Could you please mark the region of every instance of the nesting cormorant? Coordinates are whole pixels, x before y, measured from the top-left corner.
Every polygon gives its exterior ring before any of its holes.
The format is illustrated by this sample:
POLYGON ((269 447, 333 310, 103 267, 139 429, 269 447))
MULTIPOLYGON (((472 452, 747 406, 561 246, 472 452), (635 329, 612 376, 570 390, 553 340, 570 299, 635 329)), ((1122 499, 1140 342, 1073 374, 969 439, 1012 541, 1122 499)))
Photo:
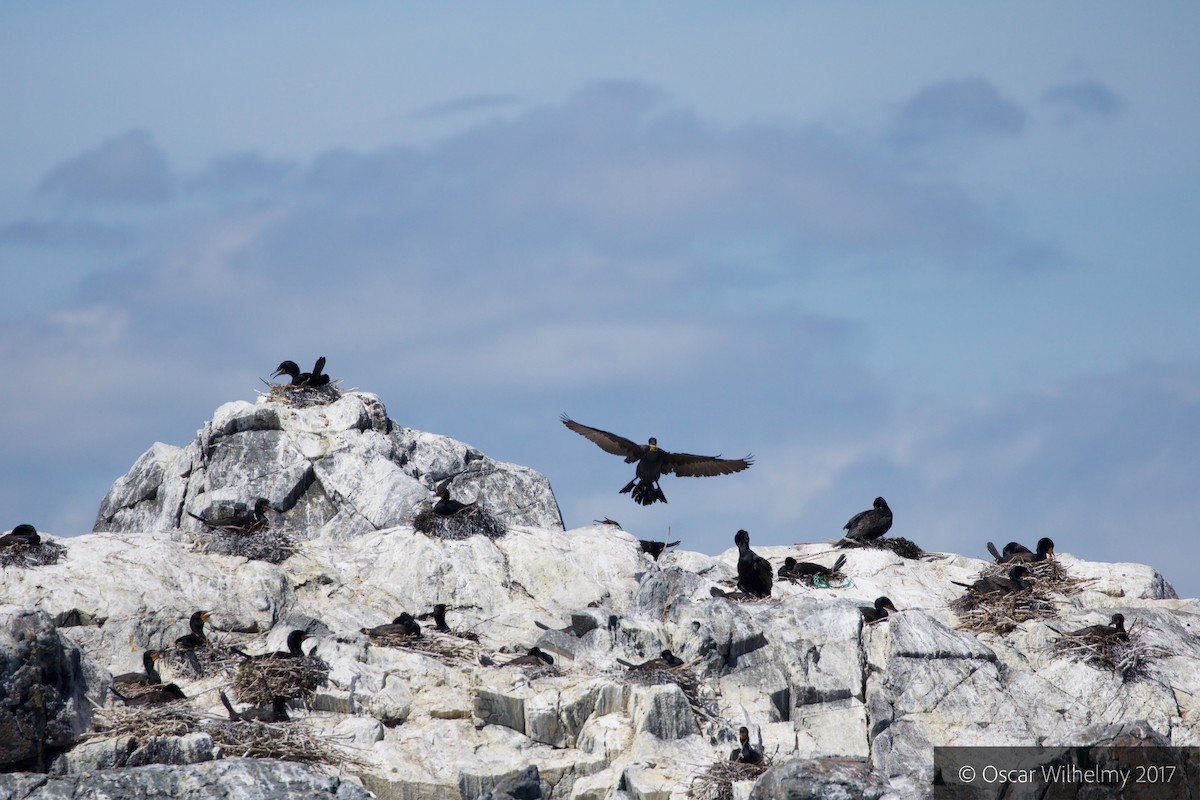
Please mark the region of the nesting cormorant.
POLYGON ((1110 625, 1099 624, 1085 627, 1068 633, 1067 635, 1074 637, 1106 640, 1111 638, 1120 641, 1129 641, 1129 635, 1125 628, 1125 619, 1123 614, 1117 613, 1112 615, 1110 625))
POLYGON ((127 705, 133 706, 138 705, 154 705, 188 699, 175 682, 158 686, 145 693, 135 696, 127 696, 118 691, 115 687, 110 687, 110 691, 127 705))
POLYGON ((1031 551, 1026 547, 1016 542, 1011 542, 1005 545, 1004 550, 998 553, 992 542, 987 542, 987 548, 996 561, 1001 564, 1032 563, 1044 561, 1054 555, 1054 543, 1049 537, 1043 537, 1038 542, 1036 552, 1031 551))
POLYGON ((898 612, 898 610, 887 596, 880 596, 874 602, 873 607, 860 607, 859 609, 863 617, 865 622, 870 623, 877 622, 887 618, 889 611, 893 611, 898 612))
POLYGON ((638 539, 642 551, 650 555, 657 562, 661 554, 668 548, 676 546, 680 543, 680 539, 672 542, 642 540, 638 539))
POLYGON ((843 528, 847 531, 844 538, 856 540, 872 540, 880 538, 891 529, 893 521, 893 515, 884 497, 876 497, 872 508, 854 515, 843 528))
POLYGON ((360 631, 372 637, 383 637, 388 636, 421 638, 421 627, 415 618, 408 612, 402 612, 389 624, 380 625, 372 628, 364 628, 360 631))
POLYGON ((750 595, 758 597, 766 597, 770 595, 773 581, 773 571, 768 560, 756 554, 749 546, 749 533, 743 529, 738 531, 735 535, 734 541, 739 550, 739 555, 737 567, 738 575, 738 589, 750 595))
POLYGON ((269 520, 266 515, 266 511, 270 508, 270 502, 265 498, 260 497, 256 500, 252 510, 235 514, 215 520, 210 520, 195 514, 188 512, 189 516, 212 528, 234 533, 253 533, 265 528, 269 525, 269 520))
MULTIPOLYGON (((522 667, 531 666, 542 667, 554 664, 554 658, 535 646, 528 649, 526 654, 499 665, 503 667, 522 667)), ((496 666, 494 660, 480 653, 479 660, 485 666, 496 666)))
POLYGON ((964 586, 972 593, 982 595, 998 594, 1004 595, 1028 588, 1032 584, 1025 578, 1030 575, 1029 568, 1019 564, 1010 568, 1007 576, 992 576, 980 578, 971 584, 951 581, 957 585, 964 586))
POLYGON ((606 452, 624 457, 627 464, 637 462, 636 475, 619 493, 632 493, 632 498, 641 505, 667 501, 658 483, 662 474, 673 474, 683 477, 698 477, 723 475, 743 471, 753 464, 753 455, 748 455, 742 459, 724 459, 717 456, 701 456, 683 453, 672 453, 658 448, 656 438, 651 437, 645 446, 639 445, 628 439, 609 432, 583 425, 562 414, 561 420, 566 427, 590 440, 606 452))
POLYGON ((11 532, 0 537, 0 548, 17 545, 25 545, 29 546, 38 545, 41 541, 40 536, 34 527, 29 524, 18 524, 11 532))
POLYGON ((440 516, 449 516, 454 515, 475 505, 475 502, 465 504, 451 498, 448 487, 444 486, 435 494, 439 498, 432 508, 432 512, 440 516))
POLYGON ((445 614, 448 609, 447 604, 441 603, 437 603, 431 612, 424 612, 416 617, 417 620, 424 621, 432 618, 435 624, 434 626, 437 631, 445 633, 453 632, 446 622, 445 614))
POLYGON ((623 529, 620 523, 607 517, 606 517, 601 520, 594 520, 594 524, 601 524, 614 526, 619 529, 623 529))
POLYGON ((288 651, 278 651, 248 656, 250 661, 268 661, 303 658, 304 654, 302 647, 303 642, 312 637, 306 631, 297 629, 291 631, 286 638, 288 651))
POLYGON ((155 662, 159 660, 160 654, 156 651, 148 650, 143 653, 143 660, 144 672, 133 672, 120 674, 113 677, 112 682, 122 686, 138 687, 156 685, 161 684, 161 675, 157 670, 155 662))
POLYGON ((763 759, 763 754, 750 744, 748 727, 742 726, 739 729, 738 739, 739 738, 740 747, 731 752, 729 761, 750 764, 760 764, 763 759))
POLYGON ((271 705, 252 707, 239 712, 235 710, 224 692, 220 690, 219 695, 228 712, 231 721, 251 720, 266 723, 275 723, 291 721, 286 707, 287 699, 281 696, 274 697, 271 705))
POLYGON ((788 556, 778 571, 778 576, 792 581, 802 577, 819 575, 827 578, 835 574, 845 565, 846 555, 841 553, 831 568, 812 562, 799 562, 794 557, 788 556))
POLYGON ((207 611, 196 611, 191 616, 189 622, 190 633, 178 638, 175 643, 177 647, 184 649, 195 649, 206 645, 207 641, 204 631, 204 624, 211 618, 207 611))
POLYGON ((302 373, 298 365, 289 359, 280 363, 272 377, 287 375, 291 378, 290 385, 300 387, 317 387, 327 385, 330 377, 322 373, 326 362, 325 356, 321 356, 317 360, 312 372, 302 373))
POLYGON ((637 671, 668 670, 681 666, 686 662, 674 655, 670 649, 664 649, 661 653, 659 657, 637 664, 632 663, 620 658, 616 659, 620 664, 627 667, 628 671, 637 671))

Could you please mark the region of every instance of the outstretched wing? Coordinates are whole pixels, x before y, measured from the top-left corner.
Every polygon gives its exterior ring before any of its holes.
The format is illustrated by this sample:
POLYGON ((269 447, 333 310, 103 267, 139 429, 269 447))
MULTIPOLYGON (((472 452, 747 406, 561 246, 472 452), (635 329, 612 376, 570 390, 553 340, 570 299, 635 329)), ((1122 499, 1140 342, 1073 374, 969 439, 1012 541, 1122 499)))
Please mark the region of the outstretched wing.
POLYGON ((698 477, 724 475, 743 471, 753 464, 753 454, 740 459, 724 459, 719 457, 694 455, 683 453, 671 453, 663 460, 662 473, 673 473, 678 476, 685 477, 698 477))
POLYGON ((628 439, 609 432, 583 425, 571 419, 564 413, 560 419, 567 428, 583 436, 599 446, 603 450, 608 453, 625 457, 630 461, 635 460, 642 454, 642 447, 628 439))

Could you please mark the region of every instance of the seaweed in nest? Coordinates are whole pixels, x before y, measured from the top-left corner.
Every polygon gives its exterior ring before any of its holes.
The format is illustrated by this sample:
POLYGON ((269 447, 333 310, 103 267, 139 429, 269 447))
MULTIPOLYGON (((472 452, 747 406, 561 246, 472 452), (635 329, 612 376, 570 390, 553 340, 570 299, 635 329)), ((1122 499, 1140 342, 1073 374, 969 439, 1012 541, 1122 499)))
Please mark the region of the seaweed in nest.
POLYGON ((1150 646, 1141 641, 1134 626, 1130 626, 1127 641, 1115 636, 1078 635, 1056 631, 1061 637, 1052 644, 1054 653, 1089 665, 1097 669, 1109 671, 1121 678, 1122 682, 1131 682, 1149 676, 1151 662, 1156 658, 1172 655, 1170 651, 1157 647, 1150 646))
POLYGON ((950 608, 959 618, 959 629, 977 633, 1008 634, 1020 624, 1029 620, 1053 618, 1057 616, 1057 609, 1048 588, 1034 584, 1028 588, 1006 594, 977 594, 968 590, 964 591, 964 595, 951 602, 950 608))
POLYGON ((480 535, 494 539, 505 535, 506 530, 502 523, 488 512, 476 506, 472 506, 456 514, 446 516, 435 514, 431 507, 422 509, 413 520, 414 529, 432 538, 460 540, 475 535, 480 535))
POLYGON ((29 568, 54 565, 60 562, 67 551, 67 547, 59 543, 44 539, 37 544, 32 545, 21 543, 12 544, 0 549, 0 567, 8 567, 29 568))
POLYGON ((288 535, 267 529, 253 533, 237 533, 219 530, 210 531, 199 536, 198 550, 205 553, 238 556, 253 560, 263 561, 274 564, 282 563, 297 551, 298 547, 295 539, 288 535))
POLYGON ((701 697, 702 682, 690 668, 691 664, 687 664, 667 669, 637 669, 627 670, 622 676, 627 683, 650 686, 672 683, 680 688, 697 717, 713 722, 722 722, 717 711, 716 697, 701 697))
POLYGON ((237 650, 220 642, 210 634, 205 646, 194 648, 184 648, 174 645, 162 651, 165 662, 177 671, 185 671, 198 677, 205 677, 213 674, 224 673, 232 674, 245 658, 237 650))
POLYGON ((872 540, 843 539, 837 543, 839 547, 880 549, 890 551, 903 558, 912 559, 920 559, 926 554, 917 544, 907 538, 887 536, 872 540))
POLYGON ((300 658, 288 658, 253 660, 244 660, 234 680, 233 686, 235 697, 238 701, 255 705, 269 705, 277 695, 290 699, 299 699, 307 705, 311 704, 317 688, 327 683, 329 667, 320 657, 310 655, 300 658))
POLYGON ((333 383, 318 387, 296 386, 289 384, 281 384, 267 383, 271 387, 268 395, 270 400, 300 408, 332 404, 341 398, 342 394, 333 383))
POLYGON ((759 764, 750 764, 734 761, 716 761, 703 772, 692 779, 687 796, 696 800, 733 800, 733 783, 745 781, 754 781, 771 766, 771 759, 765 756, 759 764))
POLYGON ((478 648, 466 643, 466 637, 448 634, 419 637, 387 635, 369 637, 372 643, 378 646, 407 650, 430 656, 448 665, 459 664, 475 664, 478 656, 478 648))

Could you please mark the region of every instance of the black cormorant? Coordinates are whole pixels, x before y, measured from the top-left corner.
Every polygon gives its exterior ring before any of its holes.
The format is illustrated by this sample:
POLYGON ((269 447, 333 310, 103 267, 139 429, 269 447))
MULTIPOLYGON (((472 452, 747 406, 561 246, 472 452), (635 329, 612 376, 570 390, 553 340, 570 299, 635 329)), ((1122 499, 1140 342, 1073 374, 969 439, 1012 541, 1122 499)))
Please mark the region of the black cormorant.
POLYGON ((665 549, 680 545, 680 539, 672 542, 642 540, 638 540, 643 552, 650 555, 656 562, 665 549))
POLYGON ((820 575, 827 578, 835 574, 845 565, 846 555, 842 553, 836 560, 832 567, 828 567, 812 562, 800 562, 790 556, 786 558, 784 563, 778 570, 778 577, 794 581, 800 577, 820 575))
POLYGON ((435 624, 434 626, 437 631, 445 633, 451 632, 451 628, 447 624, 445 616, 448 609, 447 604, 441 603, 437 603, 431 612, 424 612, 416 617, 417 620, 424 621, 432 618, 435 624))
POLYGON ((312 637, 305 630, 296 629, 289 632, 286 642, 288 651, 278 651, 248 656, 249 660, 256 661, 279 660, 303 658, 304 654, 302 647, 303 642, 312 637))
POLYGON ((0 548, 16 545, 26 545, 31 546, 39 544, 41 540, 39 535, 33 525, 27 524, 18 524, 11 532, 0 537, 0 548))
POLYGON ((114 687, 110 687, 111 692, 127 705, 133 706, 138 705, 155 705, 188 699, 175 682, 164 685, 157 686, 146 693, 135 696, 127 696, 123 694, 114 687))
POLYGON ((740 747, 731 752, 729 761, 750 764, 760 764, 763 760, 763 754, 756 748, 750 744, 748 729, 744 726, 739 728, 738 736, 740 747))
POLYGON ((475 505, 475 502, 465 504, 459 501, 452 499, 449 492, 449 488, 444 486, 438 491, 436 495, 439 499, 432 507, 432 512, 440 516, 449 516, 454 515, 475 505))
POLYGON ((1054 543, 1049 537, 1043 537, 1038 542, 1036 552, 1031 551, 1026 547, 1016 542, 1007 543, 1002 551, 998 553, 992 542, 987 542, 987 548, 997 563, 1007 563, 1011 564, 1022 563, 1034 563, 1044 561, 1054 555, 1054 543))
POLYGON ((380 625, 372 628, 362 628, 361 632, 373 637, 383 637, 387 636, 421 638, 421 627, 415 618, 408 612, 402 612, 389 624, 380 625))
POLYGON ((161 684, 161 676, 156 667, 156 663, 161 655, 156 651, 148 650, 143 653, 144 672, 134 672, 121 674, 113 677, 112 682, 117 685, 135 687, 155 685, 161 684))
POLYGON ((1031 584, 1026 578, 1031 574, 1027 567, 1018 564, 1010 568, 1007 576, 992 576, 980 578, 971 584, 966 584, 955 581, 951 582, 965 587, 974 594, 985 595, 995 594, 1004 595, 1028 588, 1031 584))
POLYGON ((256 500, 252 510, 231 515, 231 516, 214 520, 210 520, 195 514, 188 512, 189 516, 212 528, 234 533, 254 533, 266 527, 270 524, 265 512, 270 508, 269 500, 261 497, 256 500))
POLYGON ((844 538, 856 540, 872 540, 880 538, 890 530, 893 522, 893 514, 883 496, 874 499, 873 508, 854 515, 843 528, 847 531, 844 538))
POLYGON ((583 425, 563 414, 560 419, 566 427, 590 440, 606 452, 624 457, 627 464, 637 462, 636 475, 619 493, 632 493, 633 500, 643 505, 667 501, 658 483, 662 474, 672 474, 683 477, 697 477, 723 475, 743 471, 753 464, 753 455, 740 459, 734 459, 669 452, 658 448, 656 439, 651 437, 647 445, 639 445, 628 439, 609 432, 583 425))
POLYGON ((205 611, 196 611, 191 616, 189 622, 190 633, 176 639, 176 646, 183 649, 194 649, 205 646, 207 642, 204 631, 204 625, 210 618, 210 614, 205 611))
POLYGON ((744 530, 739 530, 735 536, 734 541, 740 551, 737 565, 738 579, 737 588, 743 592, 758 597, 766 597, 770 595, 773 581, 773 571, 768 560, 756 554, 749 546, 749 533, 744 530))
POLYGON ((329 376, 322 373, 326 362, 325 356, 321 356, 317 360, 312 372, 302 373, 299 367, 294 361, 286 360, 280 363, 272 377, 287 375, 291 378, 290 385, 300 387, 317 387, 327 385, 329 381, 329 376))
POLYGON ((628 671, 637 671, 668 670, 681 666, 686 662, 674 655, 670 649, 664 649, 661 653, 659 657, 637 664, 632 663, 620 658, 616 659, 620 664, 627 667, 628 671))
MULTIPOLYGON (((524 667, 531 666, 542 667, 554 664, 554 658, 535 646, 528 649, 526 654, 499 665, 503 667, 524 667)), ((479 658, 481 664, 485 666, 496 666, 495 661, 482 653, 479 658)))
POLYGON ((860 607, 859 609, 863 617, 865 622, 870 623, 877 622, 887 618, 889 611, 899 611, 887 596, 880 596, 875 601, 873 607, 860 607))
POLYGON ((286 709, 287 699, 281 696, 276 696, 273 700, 271 705, 252 707, 239 712, 235 710, 224 692, 220 690, 219 695, 228 712, 231 721, 251 720, 266 723, 290 722, 290 717, 286 709))
POLYGON ((1129 641, 1129 635, 1125 628, 1125 619, 1123 614, 1117 613, 1112 615, 1110 625, 1099 624, 1085 627, 1065 634, 1074 637, 1106 640, 1110 638, 1120 641, 1129 641))

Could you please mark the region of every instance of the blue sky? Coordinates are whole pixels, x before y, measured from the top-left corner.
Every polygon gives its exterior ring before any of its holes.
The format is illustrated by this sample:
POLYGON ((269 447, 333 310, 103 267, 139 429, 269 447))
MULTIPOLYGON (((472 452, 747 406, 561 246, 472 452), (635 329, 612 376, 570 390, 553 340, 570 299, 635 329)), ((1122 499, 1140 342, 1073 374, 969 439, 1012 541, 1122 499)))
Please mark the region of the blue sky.
POLYGON ((549 475, 570 528, 607 514, 647 538, 671 532, 706 553, 728 548, 738 527, 764 545, 834 538, 849 517, 883 494, 896 512, 896 531, 927 548, 984 556, 984 541, 1055 539, 1061 550, 1089 559, 1153 563, 1185 596, 1200 593, 1192 565, 1200 554, 1200 325, 1197 320, 1200 183, 1200 53, 1194 45, 1200 6, 1168 2, 1148 9, 1113 3, 731 4, 254 4, 4 4, 0 14, 0 272, 0 352, 9 378, 0 416, 3 528, 25 521, 62 536, 89 531, 103 492, 155 440, 184 445, 221 402, 253 398, 279 360, 325 357, 344 387, 377 392, 398 423, 463 439, 497 458, 535 467, 549 475), (748 473, 713 479, 664 479, 669 505, 645 509, 616 494, 632 470, 557 423, 562 411, 582 422, 677 451, 758 456, 748 473))

